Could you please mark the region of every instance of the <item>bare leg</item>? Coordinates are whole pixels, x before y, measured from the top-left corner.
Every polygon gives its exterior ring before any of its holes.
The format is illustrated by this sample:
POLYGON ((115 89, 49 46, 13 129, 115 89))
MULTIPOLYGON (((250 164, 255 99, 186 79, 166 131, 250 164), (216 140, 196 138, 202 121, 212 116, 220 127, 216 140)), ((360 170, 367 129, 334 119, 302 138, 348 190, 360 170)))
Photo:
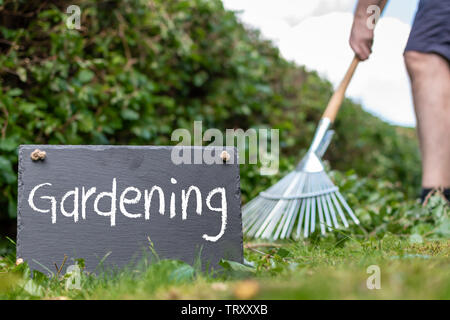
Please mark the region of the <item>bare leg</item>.
POLYGON ((417 122, 417 127, 422 158, 422 187, 427 188, 442 187, 446 188, 450 187, 450 66, 446 59, 437 54, 423 53, 408 50, 405 54, 405 63, 410 77, 417 122))

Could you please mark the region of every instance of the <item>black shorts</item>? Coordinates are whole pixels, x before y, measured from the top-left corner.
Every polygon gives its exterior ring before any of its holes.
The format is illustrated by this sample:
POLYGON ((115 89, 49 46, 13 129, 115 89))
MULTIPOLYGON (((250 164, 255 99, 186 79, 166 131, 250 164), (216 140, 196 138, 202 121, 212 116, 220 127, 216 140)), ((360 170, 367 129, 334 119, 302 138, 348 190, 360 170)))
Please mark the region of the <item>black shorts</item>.
POLYGON ((416 51, 426 53, 437 53, 450 61, 450 0, 420 0, 414 21, 405 50, 406 51, 416 51))

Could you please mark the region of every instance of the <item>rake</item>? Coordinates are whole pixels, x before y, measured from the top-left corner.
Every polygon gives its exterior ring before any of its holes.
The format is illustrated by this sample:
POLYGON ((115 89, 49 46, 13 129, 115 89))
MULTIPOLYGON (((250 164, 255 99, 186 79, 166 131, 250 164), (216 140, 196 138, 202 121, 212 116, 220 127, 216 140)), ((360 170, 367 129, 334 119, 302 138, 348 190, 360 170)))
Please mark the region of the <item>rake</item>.
POLYGON ((305 239, 319 227, 322 235, 331 230, 350 226, 346 214, 358 225, 359 221, 344 198, 325 172, 321 159, 331 140, 334 131, 330 129, 336 117, 345 95, 347 87, 360 60, 355 56, 342 81, 330 100, 316 130, 311 146, 295 170, 287 175, 274 185, 243 206, 243 223, 244 233, 249 237, 268 239, 273 240, 290 238, 299 239, 302 235, 305 239))

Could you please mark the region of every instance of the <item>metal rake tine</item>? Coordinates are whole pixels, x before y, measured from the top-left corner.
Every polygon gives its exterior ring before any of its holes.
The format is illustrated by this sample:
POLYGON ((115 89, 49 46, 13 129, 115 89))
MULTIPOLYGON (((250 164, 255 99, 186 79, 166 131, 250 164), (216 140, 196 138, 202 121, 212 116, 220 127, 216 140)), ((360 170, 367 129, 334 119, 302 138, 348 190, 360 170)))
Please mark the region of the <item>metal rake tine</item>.
POLYGON ((282 211, 281 212, 279 220, 273 226, 271 232, 270 230, 271 235, 273 233, 272 239, 275 240, 277 240, 287 217, 286 212, 288 212, 291 210, 292 202, 293 201, 286 201, 286 203, 282 211))
POLYGON ((323 218, 323 213, 322 208, 321 201, 319 201, 320 196, 316 198, 318 208, 319 218, 319 222, 322 236, 323 235, 325 235, 325 222, 323 218))
POLYGON ((277 230, 276 236, 280 236, 281 240, 287 238, 291 231, 299 212, 299 205, 300 207, 299 201, 291 200, 285 215, 286 218, 281 222, 277 230))
POLYGON ((308 237, 309 227, 310 217, 310 213, 311 199, 309 198, 307 198, 306 203, 306 214, 305 218, 304 233, 304 237, 306 238, 308 237))
MULTIPOLYGON (((315 228, 316 210, 316 202, 314 197, 312 197, 311 200, 311 215, 310 230, 310 234, 312 234, 314 232, 315 228)), ((311 187, 311 191, 315 190, 313 189, 315 188, 311 187)), ((315 184, 313 181, 313 185, 315 186, 315 184)))
POLYGON ((297 218, 299 214, 300 204, 301 201, 296 201, 295 207, 294 209, 294 213, 288 225, 287 223, 287 229, 285 230, 283 230, 282 237, 283 239, 288 238, 292 231, 295 224, 296 218, 297 218))
POLYGON ((290 216, 290 220, 286 223, 282 231, 282 238, 285 239, 290 237, 294 226, 296 222, 299 217, 300 211, 300 205, 302 201, 295 201, 293 202, 294 204, 292 210, 292 215, 290 216))
POLYGON ((262 199, 264 198, 258 196, 258 197, 255 198, 242 207, 242 209, 245 215, 245 212, 248 212, 253 209, 258 207, 257 204, 265 199, 262 199))
POLYGON ((356 224, 360 224, 360 223, 358 219, 354 214, 351 208, 350 208, 345 200, 342 195, 338 192, 336 192, 337 195, 344 207, 347 211, 353 220, 356 224))
MULTIPOLYGON (((303 236, 304 238, 308 238, 309 228, 310 219, 311 211, 311 198, 306 198, 306 212, 304 229, 303 236)), ((306 190, 306 192, 309 192, 311 188, 310 189, 309 183, 310 177, 308 174, 308 182, 306 190)))
POLYGON ((337 211, 338 211, 340 217, 343 222, 344 226, 347 228, 349 225, 347 220, 345 216, 339 203, 336 198, 335 194, 333 193, 332 192, 331 197, 332 199, 337 211))
MULTIPOLYGON (((304 231, 304 238, 306 238, 308 237, 310 221, 310 214, 311 198, 306 198, 305 216, 304 231)), ((305 191, 308 193, 310 190, 310 177, 308 174, 307 178, 307 182, 305 191)))
MULTIPOLYGON (((259 229, 255 236, 258 237, 264 232, 264 230, 270 222, 270 221, 275 215, 277 211, 283 204, 282 200, 280 200, 269 214, 269 215, 265 220, 260 230, 259 229)), ((283 194, 283 196, 285 196, 289 194, 291 190, 297 182, 297 180, 295 180, 295 182, 289 186, 283 194)), ((296 174, 295 179, 299 179, 299 176, 297 175, 296 174)))
POLYGON ((266 201, 269 201, 259 197, 257 197, 250 202, 245 205, 242 209, 243 213, 242 214, 243 222, 244 224, 248 224, 254 217, 259 212, 266 206, 266 201))
POLYGON ((258 212, 260 212, 265 203, 264 199, 260 197, 257 197, 242 208, 242 214, 243 224, 246 225, 254 219, 258 212))
MULTIPOLYGON (((278 239, 282 231, 287 229, 288 228, 293 215, 295 214, 296 201, 295 200, 293 201, 289 201, 288 205, 286 206, 286 210, 281 221, 280 222, 276 231, 274 235, 274 239, 278 239)), ((298 192, 302 190, 304 184, 305 176, 303 173, 299 173, 295 184, 291 191, 290 195, 295 194, 293 195, 300 193, 298 192)), ((283 236, 280 237, 283 238, 283 236)))
MULTIPOLYGON (((286 238, 286 235, 290 233, 295 222, 295 218, 296 218, 299 212, 298 212, 300 205, 299 201, 293 201, 293 205, 290 212, 289 213, 288 217, 289 217, 286 222, 281 234, 281 238, 286 238)), ((300 193, 302 192, 306 181, 307 175, 301 173, 298 185, 296 189, 298 189, 296 191, 300 193)))
POLYGON ((295 173, 297 172, 291 172, 284 177, 278 182, 274 185, 267 189, 266 192, 271 193, 279 193, 281 190, 281 192, 286 189, 284 188, 292 181, 292 177, 297 174, 295 173))
POLYGON ((264 200, 266 201, 261 201, 262 204, 259 210, 254 209, 256 210, 250 214, 252 215, 246 217, 245 221, 244 226, 247 230, 249 230, 256 224, 260 217, 266 216, 266 210, 267 212, 273 208, 273 202, 275 201, 268 200, 264 200))
POLYGON ((277 220, 273 219, 274 221, 268 226, 266 232, 268 238, 270 234, 274 234, 271 238, 274 240, 278 239, 280 234, 289 215, 293 208, 295 201, 289 200, 283 200, 286 202, 284 207, 282 209, 277 217, 277 220))
POLYGON ((324 209, 325 218, 328 231, 332 231, 333 229, 332 221, 331 220, 329 211, 327 205, 325 201, 325 197, 323 196, 319 197, 321 198, 322 205, 324 209))
POLYGON ((306 201, 303 199, 301 202, 300 215, 297 226, 296 234, 296 238, 300 238, 301 233, 301 229, 303 222, 304 215, 305 213, 306 201))
POLYGON ((271 210, 272 210, 276 203, 275 201, 267 200, 265 207, 261 210, 260 215, 263 218, 261 219, 260 220, 257 214, 248 229, 248 233, 250 236, 254 236, 265 219, 271 210))
POLYGON ((334 207, 332 203, 331 204, 331 199, 329 195, 328 194, 324 196, 328 205, 334 225, 334 226, 336 229, 340 229, 340 226, 337 220, 336 213, 334 209, 334 207))
POLYGON ((278 238, 282 238, 280 236, 282 231, 285 227, 285 225, 287 221, 289 216, 292 214, 293 208, 295 205, 295 201, 288 201, 285 212, 282 217, 276 228, 275 232, 272 239, 277 240, 278 238))
MULTIPOLYGON (((260 231, 260 235, 264 238, 270 238, 270 236, 280 222, 282 224, 285 219, 285 215, 282 214, 289 206, 289 202, 286 200, 280 200, 280 201, 271 213, 270 222, 267 224, 262 226, 260 231), (262 229, 265 229, 263 233, 262 229)), ((288 187, 283 193, 283 196, 290 196, 294 191, 294 195, 296 192, 296 187, 300 180, 302 180, 303 174, 299 172, 297 172, 293 180, 288 187)), ((269 217, 268 219, 265 221, 269 221, 269 217)), ((273 237, 279 237, 277 235, 273 237)))
POLYGON ((270 217, 266 218, 266 223, 262 225, 260 229, 256 235, 256 237, 260 237, 266 239, 270 239, 273 231, 280 220, 282 218, 283 212, 287 204, 287 200, 280 200, 277 204, 272 210, 270 214, 269 213, 270 217))
POLYGON ((254 220, 254 224, 259 225, 259 226, 262 225, 263 221, 274 207, 275 207, 278 202, 278 200, 263 199, 265 200, 264 202, 265 204, 260 211, 259 214, 255 215, 254 220))
POLYGON ((266 207, 264 212, 262 213, 260 218, 255 219, 255 221, 252 227, 251 232, 252 236, 256 236, 256 235, 259 231, 261 228, 261 227, 266 220, 268 216, 273 209, 276 205, 278 201, 273 201, 273 203, 272 203, 266 207))
POLYGON ((289 201, 285 200, 279 200, 279 201, 275 207, 273 208, 271 214, 270 212, 271 217, 266 219, 267 223, 261 227, 261 231, 259 235, 263 238, 269 239, 271 234, 279 222, 283 215, 283 211, 284 211, 289 201))
MULTIPOLYGON (((328 194, 324 195, 321 195, 320 197, 325 216, 326 223, 328 228, 328 232, 332 230, 332 224, 330 216, 330 211, 325 200, 325 196, 328 195, 328 194)), ((334 185, 329 183, 329 180, 325 173, 324 172, 324 176, 322 180, 322 187, 325 189, 327 189, 334 186, 334 185)))

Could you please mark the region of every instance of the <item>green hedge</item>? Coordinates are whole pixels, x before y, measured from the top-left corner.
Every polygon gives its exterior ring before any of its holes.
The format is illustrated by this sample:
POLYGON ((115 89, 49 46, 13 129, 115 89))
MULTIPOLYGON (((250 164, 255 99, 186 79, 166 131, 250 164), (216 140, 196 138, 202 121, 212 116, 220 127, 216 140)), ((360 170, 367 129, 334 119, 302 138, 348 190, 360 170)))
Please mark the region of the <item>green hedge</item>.
MULTIPOLYGON (((17 191, 17 148, 19 144, 33 143, 66 144, 121 144, 162 145, 173 144, 170 140, 171 132, 178 127, 192 130, 193 120, 202 120, 204 128, 250 128, 269 127, 281 130, 281 171, 278 176, 260 177, 257 166, 242 166, 241 177, 244 201, 256 194, 293 167, 308 146, 316 124, 332 92, 332 85, 315 74, 284 60, 272 44, 262 39, 257 31, 246 29, 236 18, 235 13, 224 10, 220 0, 200 0, 55 1, 51 4, 32 1, 0 1, 0 219, 15 218, 17 191), (69 4, 77 4, 82 8, 81 30, 70 30, 65 26, 66 9, 69 4)), ((393 127, 364 112, 358 104, 346 100, 336 125, 337 135, 326 156, 334 168, 342 170, 355 169, 359 175, 386 178, 397 183, 399 188, 412 194, 419 180, 419 159, 416 140, 411 130, 393 127)))

